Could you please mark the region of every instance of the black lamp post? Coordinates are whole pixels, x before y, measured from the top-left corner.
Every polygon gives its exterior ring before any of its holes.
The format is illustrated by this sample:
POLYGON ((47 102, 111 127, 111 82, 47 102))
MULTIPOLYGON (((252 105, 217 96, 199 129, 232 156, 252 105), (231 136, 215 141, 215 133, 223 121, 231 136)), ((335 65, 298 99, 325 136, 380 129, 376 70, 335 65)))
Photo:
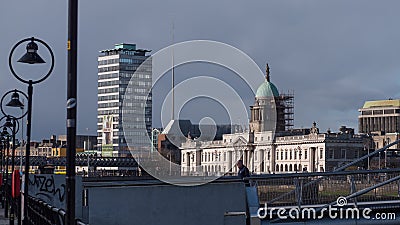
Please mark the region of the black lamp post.
MULTIPOLYGON (((1 182, 1 186, 2 188, 4 175, 3 172, 4 171, 3 169, 4 153, 3 155, 4 143, 4 138, 1 132, 0 133, 0 162, 1 182)), ((4 208, 3 194, 3 190, 1 187, 0 195, 0 199, 2 208, 4 208)))
MULTIPOLYGON (((5 123, 3 126, 8 128, 11 129, 12 133, 12 143, 11 162, 11 173, 15 172, 14 171, 15 163, 15 156, 16 142, 15 137, 19 130, 19 123, 17 119, 15 117, 7 116, 7 118, 5 123)), ((10 225, 12 224, 13 225, 15 216, 14 215, 15 210, 14 207, 14 199, 11 195, 10 201, 11 199, 10 211, 10 215, 9 219, 10 221, 10 225)), ((13 187, 13 185, 15 184, 11 183, 11 187, 13 187)))
POLYGON ((65 225, 75 225, 75 172, 76 138, 76 132, 77 96, 77 55, 78 17, 78 0, 68 0, 68 43, 67 78, 68 81, 67 86, 67 148, 66 161, 67 159, 66 168, 66 210, 65 225))
POLYGON ((1 193, 0 191, 1 203, 3 209, 4 207, 4 196, 5 198, 4 190, 3 185, 4 187, 4 167, 5 159, 4 161, 5 155, 5 151, 6 145, 5 141, 6 141, 1 131, 0 134, 0 138, 1 156, 0 160, 1 172, 1 193))
MULTIPOLYGON (((7 150, 7 154, 6 152, 4 156, 8 158, 5 158, 5 177, 3 186, 3 190, 5 199, 5 207, 4 214, 5 218, 8 218, 8 211, 9 205, 8 207, 9 202, 8 201, 8 187, 7 189, 8 181, 8 167, 9 149, 9 139, 10 135, 7 130, 7 126, 6 128, 4 125, 0 127, 1 128, 3 129, 1 133, 1 134, 5 139, 5 140, 4 150, 7 150)), ((4 118, 6 117, 4 116, 0 121, 4 118)))
POLYGON ((47 43, 39 39, 33 37, 24 39, 15 44, 10 53, 9 58, 9 66, 10 70, 15 77, 20 81, 28 85, 28 97, 27 120, 27 139, 25 157, 25 171, 24 176, 25 180, 24 185, 24 206, 23 204, 24 217, 23 224, 28 225, 28 210, 27 206, 28 198, 29 172, 30 162, 29 164, 30 150, 31 131, 32 117, 32 103, 33 89, 33 85, 42 82, 49 77, 54 67, 54 56, 53 52, 47 43), (38 55, 38 45, 35 43, 38 42, 45 46, 49 52, 51 56, 51 65, 49 71, 41 78, 37 80, 26 80, 20 77, 15 71, 12 64, 12 57, 14 52, 16 48, 24 42, 29 42, 26 47, 27 52, 17 61, 21 63, 32 64, 41 64, 46 62, 38 55))
MULTIPOLYGON (((6 123, 3 125, 6 127, 11 128, 12 132, 12 158, 11 156, 12 162, 12 166, 11 170, 13 174, 14 173, 15 163, 15 161, 16 138, 15 137, 18 132, 20 127, 19 124, 18 120, 26 116, 27 112, 26 112, 19 117, 12 116, 5 112, 5 111, 3 107, 3 102, 6 96, 10 94, 11 94, 11 99, 6 105, 6 106, 11 107, 24 108, 24 104, 20 101, 19 97, 19 93, 21 93, 26 99, 28 98, 26 94, 16 89, 6 92, 1 99, 0 104, 0 108, 3 114, 7 116, 6 123)), ((13 205, 15 204, 11 204, 10 219, 10 224, 14 224, 14 214, 15 210, 13 205)), ((18 210, 18 224, 21 224, 21 210, 18 210)), ((12 202, 13 203, 15 199, 11 198, 12 202)))

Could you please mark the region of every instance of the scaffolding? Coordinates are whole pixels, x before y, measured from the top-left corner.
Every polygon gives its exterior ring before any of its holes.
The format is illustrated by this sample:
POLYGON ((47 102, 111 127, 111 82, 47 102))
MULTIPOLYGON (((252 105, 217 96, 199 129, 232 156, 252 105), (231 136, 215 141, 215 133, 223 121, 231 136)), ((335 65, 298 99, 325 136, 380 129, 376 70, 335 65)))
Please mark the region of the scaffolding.
POLYGON ((277 131, 287 131, 293 129, 294 125, 294 92, 292 89, 291 91, 287 91, 287 92, 279 95, 276 100, 277 114, 277 128, 276 126, 277 131))

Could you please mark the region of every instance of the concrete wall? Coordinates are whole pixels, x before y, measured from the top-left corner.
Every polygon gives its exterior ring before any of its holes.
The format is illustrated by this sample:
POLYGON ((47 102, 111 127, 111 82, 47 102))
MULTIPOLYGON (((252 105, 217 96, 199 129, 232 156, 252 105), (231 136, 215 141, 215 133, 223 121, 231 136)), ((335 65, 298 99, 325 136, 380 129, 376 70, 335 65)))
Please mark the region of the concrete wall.
MULTIPOLYGON (((43 174, 29 174, 29 195, 42 200, 47 203, 54 207, 64 209, 65 211, 66 205, 66 194, 65 175, 43 174)), ((82 218, 82 176, 76 176, 76 191, 75 195, 76 217, 82 218)))
POLYGON ((199 186, 189 187, 176 186, 166 184, 142 185, 138 184, 125 186, 121 185, 115 185, 115 182, 108 184, 97 185, 90 187, 85 187, 88 191, 88 220, 89 224, 103 225, 123 225, 127 224, 144 225, 160 225, 164 224, 169 225, 213 225, 234 224, 236 225, 245 224, 246 219, 242 212, 246 212, 246 193, 244 183, 240 181, 236 182, 217 182, 199 186))

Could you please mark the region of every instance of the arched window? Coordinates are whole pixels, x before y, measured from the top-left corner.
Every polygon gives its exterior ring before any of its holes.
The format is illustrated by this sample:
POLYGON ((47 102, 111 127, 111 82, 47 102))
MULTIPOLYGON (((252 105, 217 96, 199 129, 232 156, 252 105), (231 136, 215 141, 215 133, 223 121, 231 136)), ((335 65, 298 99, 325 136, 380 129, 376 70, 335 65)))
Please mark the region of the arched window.
POLYGON ((280 170, 281 172, 284 171, 283 168, 283 164, 280 165, 280 170))
POLYGON ((289 165, 285 164, 285 171, 288 171, 288 166, 289 165))
POLYGON ((294 164, 294 171, 298 171, 297 168, 297 164, 294 164))
POLYGON ((290 164, 289 167, 289 171, 292 171, 292 164, 290 164))
POLYGON ((276 171, 279 172, 279 164, 277 164, 276 167, 276 171))

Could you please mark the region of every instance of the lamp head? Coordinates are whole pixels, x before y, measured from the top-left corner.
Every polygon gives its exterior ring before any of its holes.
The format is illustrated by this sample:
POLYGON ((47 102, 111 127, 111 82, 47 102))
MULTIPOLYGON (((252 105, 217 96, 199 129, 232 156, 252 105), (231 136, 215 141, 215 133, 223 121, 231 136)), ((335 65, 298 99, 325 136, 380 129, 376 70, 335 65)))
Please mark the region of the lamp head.
POLYGON ((31 42, 28 43, 26 48, 27 52, 18 60, 18 62, 30 64, 42 64, 46 62, 41 58, 37 52, 38 48, 38 46, 34 41, 34 37, 33 39, 32 37, 31 42))
POLYGON ((10 127, 9 128, 13 127, 13 123, 11 122, 11 118, 9 117, 8 116, 4 125, 4 128, 6 131, 6 127, 10 127))
POLYGON ((6 106, 13 107, 24 108, 24 104, 20 101, 18 92, 16 91, 15 90, 13 94, 12 94, 10 102, 7 103, 6 106))
POLYGON ((5 137, 10 135, 8 132, 6 127, 3 127, 2 135, 5 137))

